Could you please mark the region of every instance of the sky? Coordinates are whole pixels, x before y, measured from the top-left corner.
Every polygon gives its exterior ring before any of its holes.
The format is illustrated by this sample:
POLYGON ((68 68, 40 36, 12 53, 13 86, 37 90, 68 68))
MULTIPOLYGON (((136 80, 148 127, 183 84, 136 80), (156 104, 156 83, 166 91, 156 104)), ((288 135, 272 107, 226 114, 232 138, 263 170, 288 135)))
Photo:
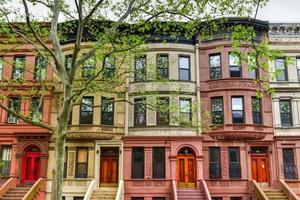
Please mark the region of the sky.
MULTIPOLYGON (((269 0, 269 2, 266 7, 259 9, 257 19, 263 20, 271 22, 296 22, 300 23, 300 0, 269 0)), ((41 14, 41 9, 44 9, 42 8, 35 8, 30 10, 34 13, 41 14)), ((73 3, 75 1, 73 0, 66 0, 73 3)))
POLYGON ((300 0, 270 0, 267 6, 259 10, 258 14, 257 19, 266 20, 272 22, 299 22, 300 24, 300 0))

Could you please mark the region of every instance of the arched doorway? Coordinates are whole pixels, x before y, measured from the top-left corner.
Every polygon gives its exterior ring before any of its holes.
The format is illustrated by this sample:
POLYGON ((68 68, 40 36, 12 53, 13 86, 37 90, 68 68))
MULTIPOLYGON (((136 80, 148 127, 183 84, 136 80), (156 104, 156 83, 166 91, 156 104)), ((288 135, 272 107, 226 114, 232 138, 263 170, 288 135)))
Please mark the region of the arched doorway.
POLYGON ((25 149, 23 158, 22 167, 22 177, 21 182, 24 183, 32 183, 38 179, 40 175, 40 154, 41 156, 40 148, 39 148, 33 144, 25 149))
POLYGON ((186 147, 184 147, 180 149, 177 155, 177 175, 178 187, 196 187, 196 164, 195 153, 192 148, 186 147))

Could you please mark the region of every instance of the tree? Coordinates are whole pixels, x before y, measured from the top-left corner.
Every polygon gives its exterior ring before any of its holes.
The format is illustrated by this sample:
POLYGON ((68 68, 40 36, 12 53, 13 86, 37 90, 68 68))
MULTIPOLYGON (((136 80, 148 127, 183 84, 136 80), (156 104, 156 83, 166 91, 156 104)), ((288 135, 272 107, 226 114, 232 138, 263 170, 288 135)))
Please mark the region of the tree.
MULTIPOLYGON (((72 107, 80 102, 85 94, 118 92, 124 84, 126 77, 130 76, 131 69, 127 67, 131 56, 143 51, 143 45, 156 33, 173 37, 181 35, 192 38, 198 31, 202 37, 209 37, 213 31, 217 31, 220 24, 227 19, 216 20, 212 19, 227 16, 249 17, 255 9, 266 4, 267 0, 167 0, 117 0, 113 1, 105 0, 21 0, 19 5, 13 5, 11 0, 5 0, 0 2, 1 35, 10 46, 21 41, 32 45, 36 51, 42 56, 55 73, 55 79, 51 83, 38 79, 42 87, 36 88, 31 92, 37 92, 41 97, 33 113, 39 109, 42 103, 43 94, 53 87, 62 91, 59 97, 59 111, 56 121, 52 124, 47 124, 35 119, 32 114, 25 114, 9 108, 5 104, 0 104, 1 108, 30 124, 48 129, 52 134, 52 138, 55 142, 55 166, 53 170, 52 199, 57 200, 62 198, 63 161, 65 137, 68 127, 68 121, 72 107), (75 40, 71 56, 66 60, 62 47, 62 43, 71 38, 75 40), (39 6, 49 14, 45 19, 38 18, 35 14, 30 12, 31 8, 39 6), (112 57, 118 58, 117 76, 112 75, 109 67, 112 57), (85 66, 91 66, 94 61, 101 62, 102 69, 94 70, 85 66), (86 79, 82 80, 77 79, 82 69, 86 79), (60 15, 64 22, 59 24, 60 15), (86 43, 87 39, 93 42, 86 43), (58 84, 52 84, 56 80, 58 84)), ((235 41, 244 41, 253 42, 253 33, 241 28, 236 30, 235 41)), ((256 50, 254 54, 256 64, 261 65, 259 57, 263 52, 265 57, 272 57, 254 44, 256 50)), ((9 81, 1 85, 2 89, 8 89, 10 85, 26 84, 23 79, 15 81, 9 81)), ((237 50, 241 43, 236 43, 237 50)), ((3 94, 1 98, 8 98, 3 94)))

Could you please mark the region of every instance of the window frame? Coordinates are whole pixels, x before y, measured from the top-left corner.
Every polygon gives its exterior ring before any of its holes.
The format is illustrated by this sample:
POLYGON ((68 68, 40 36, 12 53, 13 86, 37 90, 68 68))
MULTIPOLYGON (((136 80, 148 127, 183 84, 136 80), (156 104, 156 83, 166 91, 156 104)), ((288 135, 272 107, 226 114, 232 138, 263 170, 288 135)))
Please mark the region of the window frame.
POLYGON ((280 123, 281 121, 281 126, 286 126, 290 127, 293 126, 293 122, 292 109, 292 104, 291 99, 280 99, 279 102, 280 119, 281 120, 280 123), (284 112, 283 114, 281 107, 282 109, 281 103, 283 102, 288 102, 290 112, 289 110, 289 112, 284 112), (289 123, 284 123, 282 122, 286 120, 283 120, 283 116, 281 115, 286 114, 288 115, 290 120, 289 119, 289 123))
POLYGON ((152 175, 153 179, 165 179, 166 177, 166 157, 165 153, 166 155, 165 147, 153 147, 152 150, 152 175), (158 166, 158 162, 156 158, 155 160, 155 151, 158 150, 162 150, 163 154, 163 159, 162 164, 161 162, 158 166), (162 167, 163 169, 163 174, 159 174, 159 172, 156 172, 155 169, 158 169, 162 167), (161 163, 162 165, 162 166, 160 165, 161 163))
POLYGON ((134 80, 135 82, 139 82, 146 81, 147 71, 147 56, 145 53, 144 55, 136 56, 135 55, 134 62, 134 80), (137 68, 137 61, 140 59, 144 59, 145 62, 143 64, 143 68, 137 68))
POLYGON ((46 57, 45 59, 42 55, 38 54, 35 59, 34 76, 34 80, 45 80, 47 76, 47 62, 46 57), (43 62, 44 60, 44 65, 40 65, 40 62, 43 62), (42 59, 42 61, 39 60, 42 59))
POLYGON ((209 161, 209 178, 212 179, 218 179, 222 178, 222 173, 221 156, 221 151, 220 147, 209 147, 208 151, 209 161), (214 161, 210 160, 212 159, 211 157, 212 153, 216 153, 217 151, 218 155, 219 161, 214 161), (211 173, 213 172, 212 170, 213 168, 219 171, 215 174, 211 173), (216 168, 215 168, 211 165, 216 165, 216 168))
POLYGON ((81 77, 84 79, 89 79, 94 77, 96 68, 96 62, 95 57, 91 57, 82 64, 81 73, 81 77))
POLYGON ((75 171, 75 178, 87 178, 88 176, 88 169, 89 155, 89 151, 88 147, 76 147, 76 156, 75 171), (82 163, 79 163, 78 160, 79 151, 81 150, 86 150, 86 156, 87 154, 86 162, 82 163), (86 170, 85 174, 79 174, 78 172, 78 168, 79 168, 78 164, 83 164, 85 163, 86 165, 86 170))
POLYGON ((81 100, 80 108, 79 117, 79 124, 93 124, 94 106, 93 108, 94 104, 94 97, 92 96, 84 96, 81 100), (92 111, 85 111, 81 110, 84 108, 83 107, 82 103, 83 99, 91 99, 92 105, 91 107, 92 111), (84 119, 84 115, 81 113, 91 113, 91 119, 87 120, 86 118, 84 121, 83 117, 84 119))
POLYGON ((228 158, 229 174, 229 178, 232 179, 241 179, 241 171, 240 154, 240 148, 238 147, 228 147, 228 158), (230 154, 231 152, 235 152, 236 153, 236 157, 237 161, 235 162, 231 161, 230 158, 231 158, 230 154), (232 171, 233 171, 237 172, 235 171, 239 170, 237 175, 233 174, 232 175, 232 171), (233 168, 235 170, 232 170, 233 168))
POLYGON ((7 145, 3 145, 2 147, 1 145, 1 163, 2 163, 0 167, 1 171, 1 175, 4 177, 9 177, 11 172, 11 168, 12 152, 12 146, 7 145), (6 154, 3 153, 5 153, 4 151, 5 149, 9 151, 6 151, 6 154))
POLYGON ((241 78, 243 77, 241 58, 238 56, 237 55, 233 56, 234 53, 233 52, 229 52, 228 55, 229 72, 230 79, 231 78, 241 78), (231 58, 234 58, 235 57, 238 59, 236 60, 240 62, 240 64, 233 63, 232 65, 231 60, 231 58), (236 76, 231 73, 236 72, 237 74, 237 70, 233 71, 235 70, 232 70, 232 68, 238 68, 239 76, 236 76))
POLYGON ((157 79, 169 79, 169 70, 170 66, 169 59, 169 54, 161 53, 162 54, 157 54, 156 57, 156 75, 157 79), (165 57, 167 58, 167 66, 163 67, 159 67, 159 58, 162 58, 165 57), (163 71, 163 73, 159 72, 158 74, 159 70, 163 71))
POLYGON ((281 81, 287 81, 289 80, 288 75, 288 70, 287 66, 286 59, 285 57, 280 57, 282 58, 276 58, 275 61, 275 70, 281 70, 281 72, 280 76, 277 76, 276 77, 276 81, 280 82, 281 81), (284 68, 282 69, 277 68, 280 66, 277 66, 277 60, 283 60, 283 62, 284 68), (282 73, 283 72, 284 72, 283 75, 283 79, 279 79, 279 77, 281 77, 282 73))
POLYGON ((164 106, 157 105, 156 114, 156 125, 163 126, 168 126, 170 123, 170 98, 168 97, 157 97, 157 102, 161 101, 163 105, 165 103, 167 104, 167 108, 162 107, 164 106), (164 119, 164 123, 163 120, 160 120, 160 119, 164 119), (165 115, 165 119, 164 117, 165 115), (161 116, 163 117, 160 117, 161 116))
POLYGON ((255 97, 257 96, 252 96, 251 99, 252 116, 252 120, 253 124, 260 125, 264 124, 263 123, 262 110, 262 103, 261 103, 262 101, 261 100, 263 99, 259 98, 255 97), (258 100, 259 111, 255 111, 254 108, 254 104, 253 104, 255 100, 258 100), (255 121, 255 115, 258 115, 259 117, 259 121, 255 121))
POLYGON ((145 177, 145 148, 143 147, 132 147, 131 152, 131 178, 134 179, 144 179, 145 177), (136 150, 139 150, 144 153, 143 154, 142 161, 140 161, 141 166, 138 166, 142 168, 140 169, 133 167, 138 165, 136 163, 134 160, 135 159, 134 157, 134 153, 132 153, 136 150), (137 172, 138 170, 142 170, 141 174, 135 174, 136 170, 137 172), (139 176, 140 175, 142 176, 139 176))
POLYGON ((112 125, 110 126, 114 125, 114 115, 115 111, 114 106, 115 108, 114 102, 114 98, 101 97, 101 125, 112 125), (110 103, 112 107, 112 111, 111 112, 107 112, 104 110, 105 102, 108 103, 110 103), (107 115, 105 114, 110 114, 111 121, 104 121, 104 115, 107 115))
POLYGON ((179 113, 180 125, 191 125, 192 121, 192 114, 193 116, 192 109, 192 98, 186 97, 180 97, 179 100, 179 113), (184 112, 182 111, 181 102, 184 101, 188 101, 189 103, 189 112, 184 112), (182 116, 184 116, 188 114, 189 116, 189 121, 184 121, 182 120, 182 116))
POLYGON ((286 148, 282 148, 282 152, 283 166, 284 177, 285 179, 296 180, 298 179, 298 170, 296 161, 295 152, 295 148, 288 147, 286 148), (292 161, 294 162, 285 162, 287 161, 285 155, 288 155, 285 152, 287 151, 291 151, 292 153, 292 161), (291 165, 292 166, 287 166, 287 165, 291 165), (291 174, 288 174, 289 173, 291 174))
POLYGON ((217 97, 212 97, 210 98, 211 108, 211 112, 212 124, 215 125, 220 125, 224 124, 224 106, 223 97, 221 96, 217 97), (213 101, 217 101, 215 100, 221 100, 222 106, 221 104, 222 109, 221 112, 222 122, 218 123, 214 123, 215 119, 214 120, 215 114, 213 113, 219 112, 221 111, 214 111, 213 108, 213 101))
MULTIPOLYGON (((21 105, 22 101, 21 103, 22 100, 20 96, 10 96, 8 99, 8 107, 9 109, 13 109, 13 111, 20 112, 21 110, 21 105), (17 102, 18 106, 16 110, 15 107, 14 109, 15 105, 11 106, 11 100, 15 101, 15 100, 19 101, 17 102)), ((8 118, 13 117, 14 117, 16 121, 15 123, 18 123, 19 119, 18 117, 13 114, 9 112, 7 112, 7 121, 8 119, 8 118)), ((15 104, 14 102, 13 104, 15 104)))
POLYGON ((68 147, 66 146, 65 148, 64 161, 63 178, 66 178, 67 176, 68 168, 67 170, 68 158, 68 147))
POLYGON ((15 78, 15 76, 17 70, 20 72, 17 72, 23 75, 21 75, 22 77, 20 78, 24 78, 25 74, 26 60, 26 56, 24 55, 15 55, 13 59, 14 59, 14 62, 12 72, 12 79, 15 79, 13 80, 18 79, 18 78, 19 77, 15 78), (25 59, 23 61, 23 66, 21 70, 21 68, 17 69, 16 68, 16 61, 17 59, 21 59, 21 58, 25 59))
POLYGON ((180 81, 191 81, 191 59, 190 55, 179 55, 178 58, 178 73, 179 73, 178 77, 180 81), (184 58, 188 59, 188 68, 182 68, 180 64, 180 59, 183 58, 184 60, 184 58), (188 73, 188 79, 183 79, 181 76, 181 72, 183 71, 187 71, 188 73))
POLYGON ((134 126, 146 126, 147 122, 147 113, 146 98, 142 97, 143 98, 135 98, 134 101, 134 126), (140 104, 144 104, 143 105, 144 112, 142 113, 138 113, 139 109, 138 111, 138 106, 140 106, 140 104), (137 123, 139 120, 138 119, 140 115, 143 115, 144 117, 144 119, 142 123, 137 123))
POLYGON ((232 122, 234 124, 244 124, 246 120, 245 117, 245 112, 244 97, 242 96, 231 96, 231 106, 232 122), (242 100, 242 110, 234 110, 233 107, 233 99, 236 98, 241 98, 242 100), (238 112, 242 112, 243 121, 241 122, 236 122, 236 120, 234 120, 234 111, 238 112))
POLYGON ((212 53, 214 54, 209 54, 209 60, 208 58, 210 73, 210 80, 215 80, 222 79, 222 60, 221 53, 212 53), (220 64, 218 67, 212 67, 211 62, 211 57, 215 57, 213 56, 218 56, 220 61, 219 65, 220 64), (215 74, 217 70, 215 69, 220 69, 220 77, 214 76, 212 76, 213 71, 215 74))
POLYGON ((108 79, 112 78, 116 76, 116 58, 113 56, 107 56, 109 57, 105 57, 103 69, 103 73, 104 79, 108 79))

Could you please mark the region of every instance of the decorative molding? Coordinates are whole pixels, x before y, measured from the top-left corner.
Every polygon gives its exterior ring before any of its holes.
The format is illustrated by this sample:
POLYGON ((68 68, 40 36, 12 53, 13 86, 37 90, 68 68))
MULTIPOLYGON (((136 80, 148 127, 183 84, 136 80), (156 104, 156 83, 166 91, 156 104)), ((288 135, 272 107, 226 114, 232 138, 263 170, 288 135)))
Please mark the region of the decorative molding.
POLYGON ((244 89, 250 89, 255 90, 259 88, 260 88, 260 86, 256 84, 253 80, 235 80, 232 79, 228 80, 220 80, 210 81, 208 82, 208 86, 210 90, 214 90, 235 89, 243 90, 244 89))
POLYGON ((274 36, 288 38, 295 37, 299 38, 300 30, 300 23, 270 23, 269 35, 272 37, 274 36))

